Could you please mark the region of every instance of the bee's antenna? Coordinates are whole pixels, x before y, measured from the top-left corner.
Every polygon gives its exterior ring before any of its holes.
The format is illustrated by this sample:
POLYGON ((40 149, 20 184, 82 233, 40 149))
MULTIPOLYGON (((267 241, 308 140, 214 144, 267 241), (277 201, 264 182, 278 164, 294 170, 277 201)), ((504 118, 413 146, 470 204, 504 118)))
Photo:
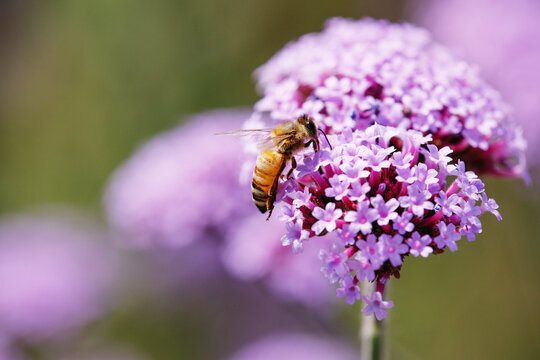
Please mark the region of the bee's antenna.
POLYGON ((332 146, 328 140, 328 139, 325 133, 322 129, 318 128, 318 129, 324 136, 331 150, 333 150, 332 146))

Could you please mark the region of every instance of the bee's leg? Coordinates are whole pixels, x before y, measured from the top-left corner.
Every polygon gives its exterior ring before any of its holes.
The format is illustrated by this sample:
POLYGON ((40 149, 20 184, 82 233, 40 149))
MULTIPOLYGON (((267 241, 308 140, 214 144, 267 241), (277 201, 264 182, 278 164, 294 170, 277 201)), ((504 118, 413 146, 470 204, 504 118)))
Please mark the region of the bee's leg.
MULTIPOLYGON (((270 193, 268 198, 267 201, 266 205, 269 212, 269 213, 266 219, 268 221, 270 218, 272 214, 274 208, 274 204, 276 193, 275 189, 273 188, 270 193)), ((277 183, 277 177, 276 179, 276 185, 277 183)))
MULTIPOLYGON (((270 218, 272 214, 274 208, 274 204, 277 192, 278 185, 280 176, 276 176, 268 194, 268 198, 266 203, 269 214, 266 220, 268 221, 270 218)), ((279 171, 278 174, 281 174, 287 162, 283 161, 279 171)))
POLYGON ((313 145, 313 148, 315 152, 318 152, 319 150, 319 142, 312 139, 306 143, 305 142, 304 147, 310 147, 308 146, 313 145))
POLYGON ((274 207, 274 202, 276 197, 278 182, 279 177, 276 177, 273 185, 269 192, 266 204, 267 208, 269 212, 268 216, 266 220, 268 221, 270 218, 272 214, 274 207))
POLYGON ((291 167, 286 176, 287 180, 290 179, 290 175, 291 175, 293 170, 297 167, 297 163, 294 156, 292 156, 291 163, 291 167))
POLYGON ((270 218, 272 214, 273 210, 273 205, 272 207, 269 211, 269 213, 266 219, 268 221, 270 218))

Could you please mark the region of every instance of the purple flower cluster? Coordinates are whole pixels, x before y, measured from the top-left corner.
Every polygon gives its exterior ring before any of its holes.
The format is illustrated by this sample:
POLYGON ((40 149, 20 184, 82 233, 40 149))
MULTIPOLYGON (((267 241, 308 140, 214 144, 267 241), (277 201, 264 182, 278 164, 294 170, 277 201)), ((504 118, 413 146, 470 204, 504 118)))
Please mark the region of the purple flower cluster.
MULTIPOLYGON (((539 149, 537 139, 540 134, 540 110, 538 106, 540 95, 540 73, 537 69, 540 62, 540 22, 537 17, 540 12, 540 2, 533 0, 497 1, 487 0, 428 0, 418 0, 415 12, 415 19, 428 28, 439 39, 457 51, 469 60, 479 65, 484 76, 498 88, 505 98, 513 107, 516 120, 525 128, 525 136, 529 141, 530 155, 536 154, 539 149)), ((537 159, 531 156, 530 160, 538 165, 537 159)))
POLYGON ((110 287, 114 272, 110 249, 106 250, 98 244, 105 237, 79 221, 69 221, 64 217, 34 215, 4 218, 0 224, 0 335, 6 336, 8 341, 23 340, 29 342, 61 337, 93 320, 104 311, 107 305, 110 287))
POLYGON ((480 78, 475 68, 456 58, 445 48, 434 42, 426 30, 407 24, 396 24, 368 19, 357 21, 338 18, 328 20, 324 32, 306 35, 288 45, 255 72, 263 97, 255 106, 255 113, 269 113, 272 121, 281 122, 305 114, 312 116, 327 133, 339 133, 346 129, 364 129, 373 124, 413 129, 433 135, 431 141, 439 147, 449 146, 453 151, 452 158, 464 160, 469 168, 481 174, 494 174, 508 176, 526 176, 524 156, 525 144, 520 129, 511 123, 509 111, 497 93, 480 78))
POLYGON ((221 110, 202 114, 191 119, 189 123, 156 137, 140 148, 133 157, 120 167, 112 177, 105 195, 105 205, 110 223, 133 243, 142 246, 158 245, 178 248, 215 233, 219 233, 230 224, 232 219, 247 213, 247 207, 238 204, 251 204, 250 193, 238 185, 238 176, 242 163, 242 146, 236 139, 224 136, 214 136, 216 132, 239 128, 244 120, 249 117, 249 112, 240 110, 225 111, 221 110))
POLYGON ((441 149, 430 143, 431 137, 414 130, 405 130, 375 124, 362 131, 345 130, 341 135, 329 136, 334 149, 325 146, 320 152, 305 154, 290 180, 283 183, 280 200, 289 233, 283 237, 284 245, 293 244, 298 250, 311 238, 336 232, 341 242, 329 251, 322 250, 320 255, 324 265, 322 270, 331 282, 338 282, 337 294, 351 304, 362 297, 357 283, 364 281, 376 281, 378 294, 362 296, 368 305, 363 313, 374 313, 378 319, 383 318, 392 303, 381 300, 386 280, 393 275, 398 277, 405 256, 423 257, 444 252, 447 248, 453 252, 457 250, 457 241, 464 235, 470 241, 475 240, 475 235, 483 231, 479 216, 488 210, 501 220, 496 202, 486 196, 483 183, 474 172, 466 171, 464 162, 452 163, 448 146, 441 149))

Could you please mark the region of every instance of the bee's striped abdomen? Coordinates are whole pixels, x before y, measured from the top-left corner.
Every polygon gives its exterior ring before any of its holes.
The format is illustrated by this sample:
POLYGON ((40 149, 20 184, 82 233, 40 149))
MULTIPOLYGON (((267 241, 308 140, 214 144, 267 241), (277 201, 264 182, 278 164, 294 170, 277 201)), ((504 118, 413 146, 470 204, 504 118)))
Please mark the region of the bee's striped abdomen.
POLYGON ((253 176, 252 189, 253 200, 258 209, 264 214, 267 210, 272 210, 279 177, 286 163, 286 156, 276 151, 264 151, 257 157, 256 165, 253 176))

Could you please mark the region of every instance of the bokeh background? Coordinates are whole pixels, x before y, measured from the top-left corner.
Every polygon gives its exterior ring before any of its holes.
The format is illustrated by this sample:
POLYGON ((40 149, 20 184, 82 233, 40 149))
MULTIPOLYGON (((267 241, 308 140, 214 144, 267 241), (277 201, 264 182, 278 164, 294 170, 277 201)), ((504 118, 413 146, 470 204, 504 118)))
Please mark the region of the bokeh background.
MULTIPOLYGON (((1 0, 0 11, 0 213, 4 218, 52 207, 67 206, 92 219, 94 226, 107 229, 101 199, 109 175, 145 140, 180 123, 189 115, 211 109, 249 107, 258 99, 251 73, 285 44, 306 32, 321 31, 325 19, 333 16, 386 18, 395 21, 410 21, 429 25, 429 2, 388 0, 326 1, 155 0, 80 1, 52 0, 48 2, 1 0)), ((484 216, 484 232, 475 243, 463 244, 457 253, 409 261, 391 289, 396 306, 391 312, 390 344, 392 359, 510 359, 531 359, 540 357, 540 309, 540 262, 536 259, 540 254, 540 201, 535 154, 531 154, 533 184, 527 188, 521 180, 487 179, 488 193, 500 203, 503 221, 499 223, 492 217, 484 216)), ((231 278, 206 280, 195 289, 164 289, 148 285, 164 265, 168 272, 182 269, 182 254, 158 263, 141 252, 130 252, 117 262, 135 263, 114 288, 120 293, 118 303, 73 337, 21 346, 26 357, 38 359, 85 358, 82 354, 99 352, 96 359, 128 353, 130 358, 153 359, 223 359, 258 337, 278 332, 333 337, 353 349, 359 308, 329 303, 333 310, 307 309, 297 304, 278 302, 258 284, 248 284, 231 278), (261 320, 250 323, 241 319, 258 316, 261 320), (227 334, 232 328, 240 335, 227 334)), ((457 12, 448 26, 464 27, 479 20, 477 16, 457 12)), ((497 39, 479 39, 476 47, 497 43, 497 39)), ((514 32, 516 39, 534 31, 526 28, 514 32)), ((468 53, 451 43, 465 60, 468 53)), ((512 49, 517 58, 525 55, 512 49)), ((540 13, 533 14, 540 23, 540 13)), ((528 134, 530 140, 539 134, 528 134)))

